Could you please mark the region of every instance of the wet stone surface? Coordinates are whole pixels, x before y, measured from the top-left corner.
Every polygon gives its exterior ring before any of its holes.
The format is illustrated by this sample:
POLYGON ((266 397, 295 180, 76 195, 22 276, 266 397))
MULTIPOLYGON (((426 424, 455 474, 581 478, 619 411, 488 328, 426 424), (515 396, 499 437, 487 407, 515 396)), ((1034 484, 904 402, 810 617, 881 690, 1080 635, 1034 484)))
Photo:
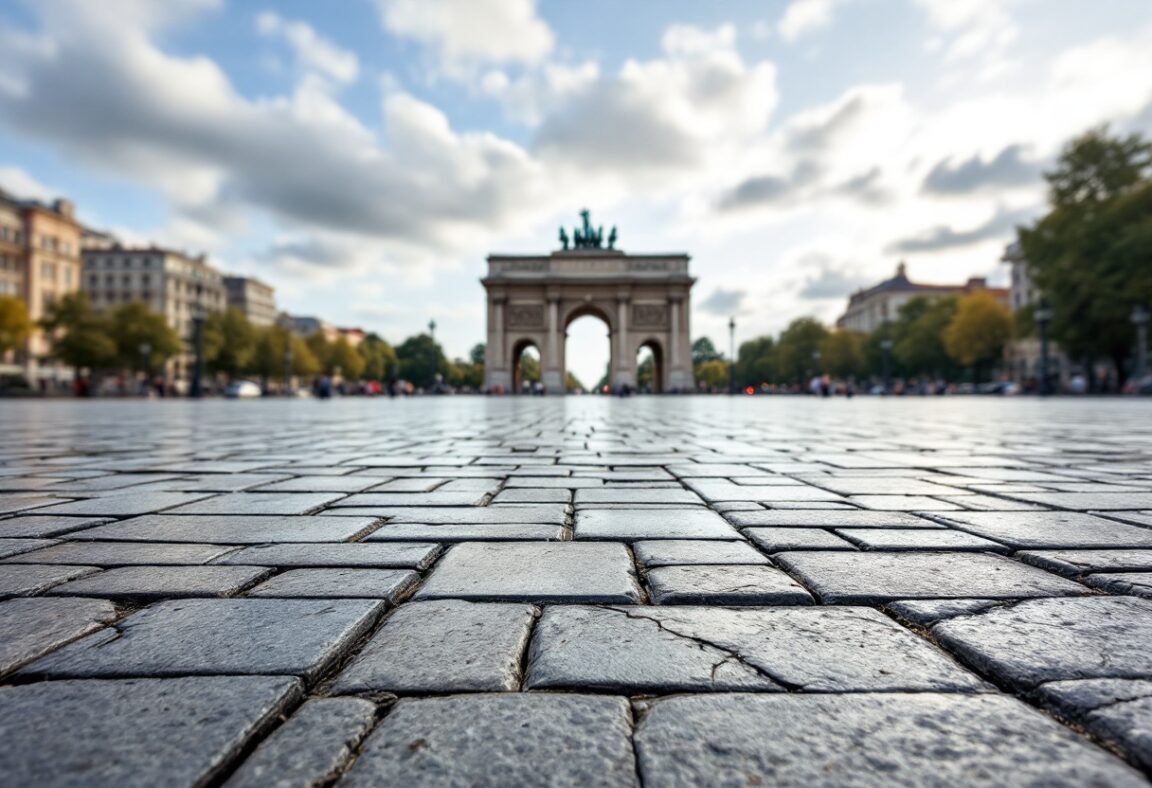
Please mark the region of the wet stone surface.
POLYGON ((377 785, 978 784, 1137 785, 1152 773, 1152 443, 1152 402, 1085 399, 857 397, 850 402, 806 397, 685 398, 510 397, 344 398, 338 400, 5 402, 0 473, 0 783, 19 785, 377 785))

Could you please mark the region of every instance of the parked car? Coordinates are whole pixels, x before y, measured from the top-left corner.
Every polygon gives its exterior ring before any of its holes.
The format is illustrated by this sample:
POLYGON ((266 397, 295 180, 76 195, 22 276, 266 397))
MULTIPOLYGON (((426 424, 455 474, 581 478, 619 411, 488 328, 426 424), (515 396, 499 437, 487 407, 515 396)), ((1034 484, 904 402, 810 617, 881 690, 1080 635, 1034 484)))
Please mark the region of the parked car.
POLYGON ((228 385, 224 393, 227 398, 239 399, 254 398, 258 398, 262 396, 262 392, 259 385, 251 381, 236 381, 228 385))

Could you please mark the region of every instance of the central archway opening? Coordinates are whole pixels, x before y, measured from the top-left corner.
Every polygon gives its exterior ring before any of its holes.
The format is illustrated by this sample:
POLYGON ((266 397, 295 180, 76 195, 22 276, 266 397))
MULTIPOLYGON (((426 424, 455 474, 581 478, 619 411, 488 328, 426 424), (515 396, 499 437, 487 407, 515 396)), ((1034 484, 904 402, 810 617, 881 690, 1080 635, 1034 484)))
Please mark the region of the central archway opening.
POLYGON ((532 340, 522 340, 513 347, 513 393, 520 394, 531 394, 534 386, 541 381, 541 372, 540 353, 538 348, 532 340))
POLYGON ((570 319, 565 332, 565 345, 564 356, 565 362, 566 392, 571 393, 600 393, 606 385, 610 385, 611 341, 610 329, 606 320, 595 312, 586 311, 570 319))
POLYGON ((661 346, 654 340, 648 340, 641 345, 637 354, 636 370, 637 380, 636 388, 639 393, 658 394, 663 393, 664 369, 664 361, 661 346))

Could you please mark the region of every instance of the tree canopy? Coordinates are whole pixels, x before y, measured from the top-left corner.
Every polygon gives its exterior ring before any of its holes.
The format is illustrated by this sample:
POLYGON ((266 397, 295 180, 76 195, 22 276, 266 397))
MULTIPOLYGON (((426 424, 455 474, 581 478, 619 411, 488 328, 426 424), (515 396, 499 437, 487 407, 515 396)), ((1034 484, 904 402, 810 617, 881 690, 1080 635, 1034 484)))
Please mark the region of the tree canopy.
POLYGON ((1134 333, 1129 319, 1134 305, 1152 302, 1152 163, 1152 146, 1137 134, 1124 137, 1111 136, 1106 128, 1100 127, 1067 143, 1054 169, 1045 175, 1049 185, 1050 211, 1031 227, 1019 229, 1019 241, 1031 278, 1050 303, 1053 313, 1050 331, 1066 352, 1074 358, 1090 359, 1101 356, 1111 359, 1123 382, 1127 373, 1127 360, 1134 348, 1134 333))
POLYGON ((955 315, 945 330, 943 336, 946 351, 955 362, 966 367, 972 367, 994 361, 1001 357, 1005 345, 1012 333, 1012 316, 1010 310, 986 292, 976 291, 966 295, 959 300, 955 315))
POLYGON ((20 348, 29 337, 34 328, 34 323, 30 318, 25 304, 21 300, 11 296, 0 296, 0 355, 12 350, 20 348))

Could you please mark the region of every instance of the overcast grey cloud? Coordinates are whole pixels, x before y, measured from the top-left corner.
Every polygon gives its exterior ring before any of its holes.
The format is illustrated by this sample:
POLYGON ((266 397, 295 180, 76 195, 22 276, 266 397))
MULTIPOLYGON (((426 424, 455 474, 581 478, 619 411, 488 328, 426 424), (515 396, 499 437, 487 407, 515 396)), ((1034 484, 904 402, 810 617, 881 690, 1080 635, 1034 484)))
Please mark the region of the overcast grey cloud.
POLYGON ((800 267, 817 269, 806 278, 798 293, 801 298, 812 300, 844 298, 851 293, 870 283, 872 278, 860 274, 855 267, 847 263, 837 262, 822 254, 808 254, 799 261, 800 267))
POLYGON ((766 205, 779 205, 797 197, 804 188, 812 184, 819 178, 820 167, 812 161, 801 161, 787 176, 771 175, 754 176, 744 180, 721 197, 719 207, 723 210, 733 210, 766 205))
POLYGON ((892 242, 885 250, 890 253, 922 253, 967 246, 990 239, 1002 238, 1007 242, 1010 238, 1016 226, 1025 222, 1037 214, 1038 208, 1030 208, 1013 211, 1000 209, 987 221, 969 229, 957 230, 947 225, 939 225, 928 229, 918 234, 892 242))
POLYGON ((984 189, 1026 185, 1038 182, 1040 175, 1040 163, 1025 159, 1026 146, 1012 145, 1005 148, 991 160, 983 161, 978 155, 954 165, 951 158, 938 162, 926 176, 922 186, 923 192, 945 195, 967 194, 984 189))
POLYGON ((719 287, 705 299, 697 305, 697 309, 719 316, 728 316, 738 312, 748 294, 744 289, 733 289, 727 290, 719 287))

